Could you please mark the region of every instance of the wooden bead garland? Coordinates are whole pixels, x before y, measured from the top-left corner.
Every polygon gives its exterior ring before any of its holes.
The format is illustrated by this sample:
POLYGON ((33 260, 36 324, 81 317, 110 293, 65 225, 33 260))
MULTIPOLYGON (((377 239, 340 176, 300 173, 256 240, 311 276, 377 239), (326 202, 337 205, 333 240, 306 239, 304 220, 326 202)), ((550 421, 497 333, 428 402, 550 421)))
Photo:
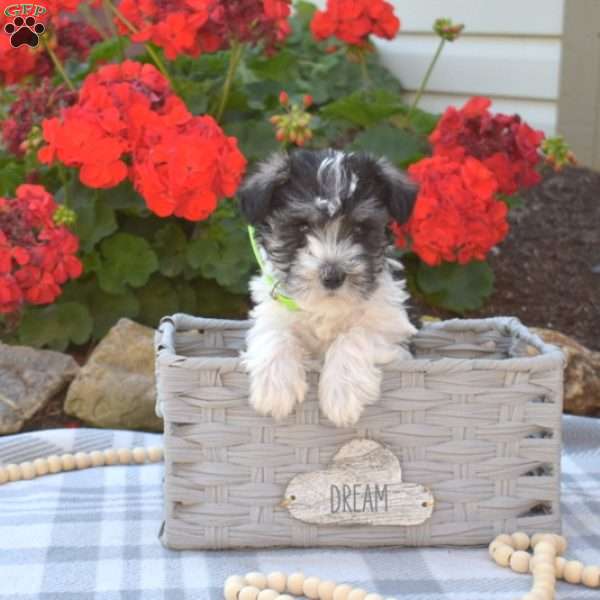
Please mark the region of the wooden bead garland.
MULTIPOLYGON (((253 571, 244 576, 234 575, 227 578, 224 587, 224 600, 292 600, 296 597, 303 596, 312 600, 384 600, 379 594, 369 593, 361 588, 355 588, 346 584, 337 585, 334 581, 322 581, 317 577, 306 577, 302 572, 295 572, 288 576, 280 572, 274 572, 267 575, 253 571)), ((394 600, 392 597, 385 600, 394 600)))
POLYGON ((31 462, 27 461, 17 464, 0 465, 0 485, 9 482, 32 479, 49 474, 53 474, 63 471, 79 470, 99 466, 121 464, 141 464, 145 462, 157 463, 163 460, 163 449, 159 447, 137 447, 131 450, 126 448, 87 452, 77 452, 76 454, 66 453, 60 456, 54 454, 44 458, 38 458, 31 462))
POLYGON ((514 571, 520 573, 532 572, 533 576, 533 585, 531 591, 523 596, 520 600, 553 600, 555 596, 556 579, 561 579, 574 584, 582 584, 591 588, 600 588, 600 566, 585 566, 579 561, 570 561, 561 556, 566 551, 567 541, 564 537, 556 534, 537 534, 529 538, 524 532, 518 532, 510 536, 503 534, 498 536, 489 544, 489 554, 498 565, 510 567, 514 571), (533 551, 533 556, 525 551, 531 547, 533 551))

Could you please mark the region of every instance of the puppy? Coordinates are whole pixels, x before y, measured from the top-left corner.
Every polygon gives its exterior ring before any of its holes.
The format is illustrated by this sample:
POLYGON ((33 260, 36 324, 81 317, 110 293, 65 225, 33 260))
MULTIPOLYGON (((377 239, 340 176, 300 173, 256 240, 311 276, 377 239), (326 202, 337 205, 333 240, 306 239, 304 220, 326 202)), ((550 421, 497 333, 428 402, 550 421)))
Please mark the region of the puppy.
POLYGON ((276 154, 262 164, 245 182, 239 192, 242 214, 255 229, 256 244, 262 256, 263 274, 253 278, 250 284, 252 297, 256 305, 251 314, 255 321, 248 335, 244 361, 250 376, 250 402, 259 413, 282 419, 304 400, 307 389, 305 366, 307 358, 323 359, 319 388, 320 409, 338 427, 356 424, 365 406, 378 400, 382 375, 380 366, 408 352, 401 347, 416 331, 409 321, 404 306, 407 295, 403 281, 392 276, 402 266, 385 256, 392 240, 387 226, 392 218, 403 224, 409 217, 415 200, 416 190, 406 177, 385 160, 362 154, 329 150, 317 151, 299 150, 290 155, 276 154))

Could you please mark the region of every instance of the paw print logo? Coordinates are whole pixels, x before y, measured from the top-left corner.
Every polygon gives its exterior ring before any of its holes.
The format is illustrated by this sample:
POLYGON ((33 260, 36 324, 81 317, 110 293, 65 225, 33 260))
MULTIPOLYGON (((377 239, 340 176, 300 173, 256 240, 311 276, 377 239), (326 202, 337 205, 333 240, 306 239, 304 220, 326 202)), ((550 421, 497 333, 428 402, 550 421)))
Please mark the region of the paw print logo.
POLYGON ((16 48, 22 45, 28 45, 31 47, 37 47, 39 40, 39 36, 45 32, 45 26, 41 23, 37 22, 33 16, 28 16, 24 18, 21 16, 16 16, 11 23, 4 24, 4 30, 10 37, 10 42, 13 47, 16 48))

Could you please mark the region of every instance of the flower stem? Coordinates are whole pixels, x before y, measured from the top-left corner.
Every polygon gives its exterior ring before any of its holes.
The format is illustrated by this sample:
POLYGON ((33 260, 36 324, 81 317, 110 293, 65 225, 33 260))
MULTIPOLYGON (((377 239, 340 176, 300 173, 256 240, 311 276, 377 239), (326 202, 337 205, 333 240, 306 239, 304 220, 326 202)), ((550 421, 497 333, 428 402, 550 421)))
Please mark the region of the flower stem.
POLYGON ((235 75, 243 54, 244 46, 237 41, 233 41, 232 40, 228 67, 218 107, 215 116, 215 118, 219 123, 224 113, 235 75))
POLYGON ((370 79, 368 71, 367 64, 366 55, 362 53, 360 61, 361 72, 363 81, 363 86, 366 88, 370 87, 370 79))
MULTIPOLYGON (((175 89, 174 85, 164 63, 154 48, 148 43, 143 45, 158 69, 168 81, 172 88, 175 89)), ((110 0, 106 0, 106 5, 115 15, 131 32, 135 34, 139 32, 137 28, 128 20, 116 6, 114 6, 110 0)))
POLYGON ((43 47, 47 52, 51 59, 56 69, 61 76, 67 86, 71 91, 75 91, 76 89, 66 72, 62 63, 54 51, 48 43, 46 36, 41 37, 43 47))
POLYGON ((426 88, 432 73, 444 47, 446 40, 442 38, 439 44, 417 92, 409 110, 407 114, 407 121, 409 120, 417 106, 426 88))
POLYGON ((110 36, 106 32, 103 27, 95 16, 93 12, 87 4, 83 3, 80 6, 82 12, 85 20, 99 33, 103 40, 107 40, 110 36))

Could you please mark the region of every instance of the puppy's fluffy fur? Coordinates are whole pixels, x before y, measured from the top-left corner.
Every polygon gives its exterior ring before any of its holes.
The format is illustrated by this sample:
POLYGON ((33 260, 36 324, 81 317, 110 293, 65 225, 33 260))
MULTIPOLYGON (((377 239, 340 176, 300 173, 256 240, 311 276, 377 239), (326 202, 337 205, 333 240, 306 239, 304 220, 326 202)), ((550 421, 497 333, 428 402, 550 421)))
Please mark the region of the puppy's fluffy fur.
POLYGON ((253 225, 269 273, 278 283, 278 289, 295 300, 300 310, 292 311, 273 298, 271 285, 260 274, 251 281, 252 298, 256 304, 251 315, 256 320, 248 335, 244 361, 250 375, 251 403, 260 413, 284 419, 305 397, 307 389, 305 368, 306 358, 323 358, 319 389, 320 407, 327 417, 338 426, 350 426, 358 420, 365 406, 378 400, 381 380, 381 365, 406 352, 400 345, 416 332, 403 308, 407 296, 403 282, 394 276, 401 265, 385 256, 391 242, 388 225, 391 218, 403 223, 409 218, 417 191, 404 175, 384 160, 365 155, 330 150, 320 151, 302 151, 289 155, 275 154, 248 178, 240 191, 242 214, 253 225))

